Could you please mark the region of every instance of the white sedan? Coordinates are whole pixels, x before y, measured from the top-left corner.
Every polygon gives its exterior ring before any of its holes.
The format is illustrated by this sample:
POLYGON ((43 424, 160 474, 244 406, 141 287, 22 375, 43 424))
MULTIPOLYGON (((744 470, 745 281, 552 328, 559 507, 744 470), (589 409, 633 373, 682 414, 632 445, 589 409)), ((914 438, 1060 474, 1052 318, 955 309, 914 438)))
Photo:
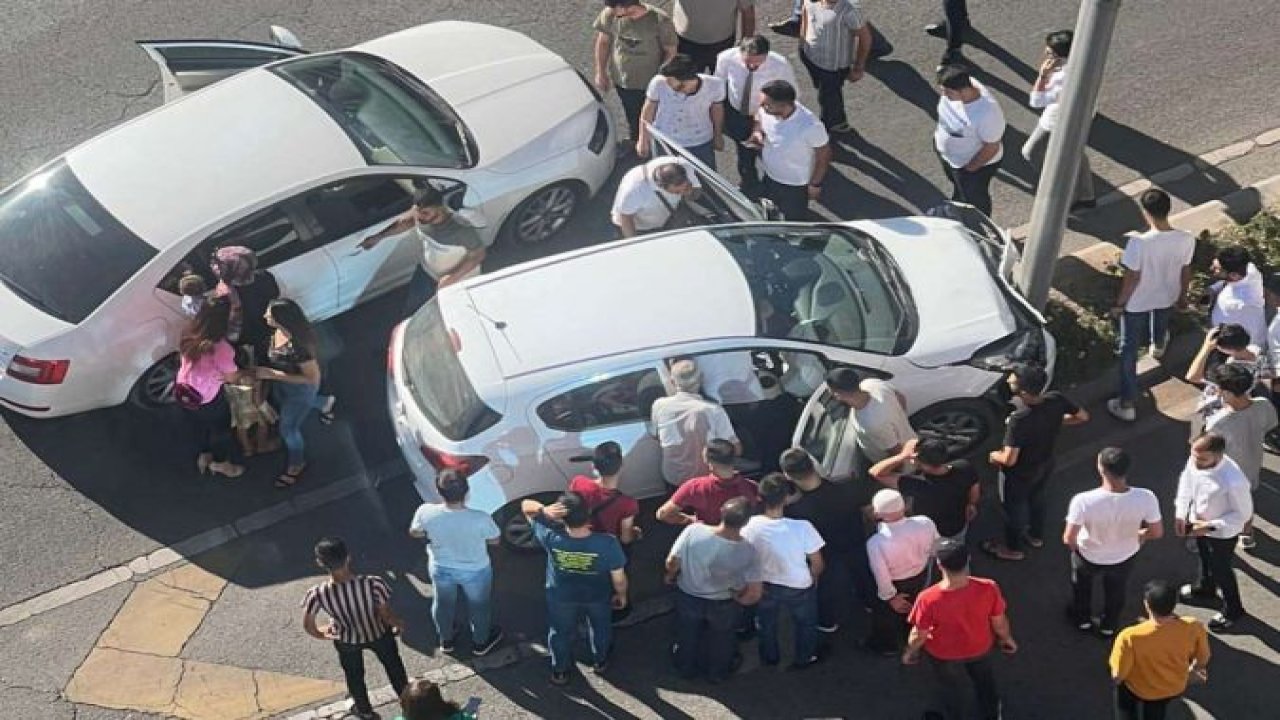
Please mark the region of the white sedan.
POLYGON ((251 246, 287 296, 297 300, 314 321, 333 316, 405 283, 421 249, 409 236, 356 253, 361 238, 409 207, 413 190, 429 183, 445 191, 450 205, 479 209, 488 220, 485 241, 540 242, 562 227, 577 207, 605 184, 614 164, 614 127, 598 93, 565 60, 518 32, 473 23, 439 22, 406 30, 345 50, 307 55, 286 30, 274 28, 274 44, 208 41, 163 41, 139 43, 160 66, 166 105, 79 145, 0 194, 0 405, 36 417, 52 417, 118 404, 131 397, 146 405, 169 400, 177 339, 186 321, 179 311, 178 280, 186 268, 206 272, 211 254, 225 244, 251 246))

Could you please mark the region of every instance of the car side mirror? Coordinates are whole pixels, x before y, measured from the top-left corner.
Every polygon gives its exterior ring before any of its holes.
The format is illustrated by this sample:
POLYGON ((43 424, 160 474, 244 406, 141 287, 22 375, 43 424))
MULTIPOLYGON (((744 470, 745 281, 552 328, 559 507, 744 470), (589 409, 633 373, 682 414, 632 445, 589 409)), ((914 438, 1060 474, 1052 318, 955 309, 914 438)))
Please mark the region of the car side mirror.
POLYGON ((297 50, 303 50, 302 45, 296 34, 287 28, 273 24, 270 28, 270 39, 273 44, 297 50))

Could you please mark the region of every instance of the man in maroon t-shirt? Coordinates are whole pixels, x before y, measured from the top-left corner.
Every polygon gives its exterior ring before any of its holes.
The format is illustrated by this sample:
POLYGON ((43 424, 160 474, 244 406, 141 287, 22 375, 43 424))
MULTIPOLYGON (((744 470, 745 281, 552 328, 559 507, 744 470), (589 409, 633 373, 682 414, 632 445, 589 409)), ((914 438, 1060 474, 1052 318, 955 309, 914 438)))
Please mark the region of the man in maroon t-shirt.
POLYGON ((997 640, 1003 653, 1013 654, 1017 649, 1006 613, 1005 599, 995 581, 970 576, 968 572, 969 554, 966 545, 949 538, 942 538, 935 543, 936 562, 943 575, 943 580, 919 593, 907 620, 913 627, 902 660, 905 665, 917 663, 922 649, 929 657, 939 688, 944 714, 931 713, 927 717, 963 718, 966 692, 963 686, 966 674, 973 683, 979 703, 981 718, 992 720, 1000 718, 1000 702, 990 661, 990 651, 997 640))
POLYGON ((723 439, 709 440, 704 451, 704 457, 710 469, 709 475, 689 479, 677 488, 671 497, 657 511, 657 519, 668 524, 685 525, 700 522, 710 525, 718 525, 721 521, 721 508, 726 501, 738 497, 745 497, 754 507, 759 500, 755 483, 738 474, 734 467, 735 449, 733 443, 723 439))
POLYGON ((641 537, 641 529, 634 524, 640 508, 637 501, 619 490, 618 477, 622 467, 623 455, 620 445, 612 441, 607 441, 595 447, 591 461, 597 478, 580 475, 573 478, 567 491, 576 493, 582 497, 590 515, 592 531, 614 535, 626 550, 630 544, 641 537))

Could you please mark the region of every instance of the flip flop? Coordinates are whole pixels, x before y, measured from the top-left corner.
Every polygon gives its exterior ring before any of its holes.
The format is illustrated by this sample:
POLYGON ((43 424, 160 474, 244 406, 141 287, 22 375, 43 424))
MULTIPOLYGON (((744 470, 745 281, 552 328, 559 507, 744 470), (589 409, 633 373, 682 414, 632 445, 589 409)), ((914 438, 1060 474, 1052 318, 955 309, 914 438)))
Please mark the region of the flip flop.
POLYGON ((288 469, 277 478, 273 486, 278 489, 288 489, 294 487, 302 478, 302 474, 305 469, 305 465, 291 472, 288 469))

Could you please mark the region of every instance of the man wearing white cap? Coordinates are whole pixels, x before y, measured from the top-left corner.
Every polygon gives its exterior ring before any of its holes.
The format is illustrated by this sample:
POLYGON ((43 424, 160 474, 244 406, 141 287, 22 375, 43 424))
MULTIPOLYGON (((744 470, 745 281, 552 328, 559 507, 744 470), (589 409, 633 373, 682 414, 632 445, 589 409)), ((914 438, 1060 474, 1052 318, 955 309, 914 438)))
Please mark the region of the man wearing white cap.
POLYGON ((926 516, 906 517, 904 497, 897 490, 882 489, 873 496, 872 507, 878 522, 876 531, 867 542, 867 554, 876 585, 879 602, 873 612, 872 633, 867 645, 870 649, 885 655, 896 655, 908 631, 907 616, 915 595, 926 585, 928 568, 933 546, 939 535, 934 522, 926 516))

